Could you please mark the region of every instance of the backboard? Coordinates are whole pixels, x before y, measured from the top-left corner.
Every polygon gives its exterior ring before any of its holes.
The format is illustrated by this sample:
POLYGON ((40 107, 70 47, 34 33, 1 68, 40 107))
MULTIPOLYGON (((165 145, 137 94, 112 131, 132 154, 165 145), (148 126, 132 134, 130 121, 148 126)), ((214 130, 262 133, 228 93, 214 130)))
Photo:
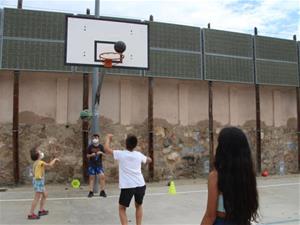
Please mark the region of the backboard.
POLYGON ((104 52, 115 52, 114 47, 115 42, 122 41, 126 44, 126 49, 124 53, 124 57, 122 63, 114 65, 114 67, 132 68, 143 69, 148 69, 149 50, 148 31, 148 24, 140 22, 135 22, 119 21, 95 18, 80 17, 67 15, 66 20, 65 55, 65 64, 70 65, 101 66, 103 66, 103 62, 100 61, 100 54, 104 52))

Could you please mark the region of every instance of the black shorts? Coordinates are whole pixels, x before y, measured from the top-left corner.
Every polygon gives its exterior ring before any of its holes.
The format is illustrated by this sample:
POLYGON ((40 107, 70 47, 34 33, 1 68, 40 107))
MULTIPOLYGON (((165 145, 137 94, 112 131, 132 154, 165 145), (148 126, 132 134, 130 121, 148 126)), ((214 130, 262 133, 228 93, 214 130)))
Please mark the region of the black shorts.
POLYGON ((145 195, 146 187, 147 186, 141 186, 143 187, 129 188, 125 189, 121 189, 121 191, 119 199, 119 204, 126 207, 129 207, 132 197, 134 196, 136 204, 142 205, 144 196, 145 195))

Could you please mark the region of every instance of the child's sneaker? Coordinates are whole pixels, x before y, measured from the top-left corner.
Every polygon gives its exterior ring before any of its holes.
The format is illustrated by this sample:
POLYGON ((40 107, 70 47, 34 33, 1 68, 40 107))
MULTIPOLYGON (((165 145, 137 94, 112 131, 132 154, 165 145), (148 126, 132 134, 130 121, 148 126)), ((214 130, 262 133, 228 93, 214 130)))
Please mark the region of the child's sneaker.
POLYGON ((37 215, 33 213, 29 215, 28 214, 28 219, 32 220, 39 219, 40 219, 40 216, 37 215))
POLYGON ((100 193, 100 197, 107 197, 107 196, 104 190, 103 189, 100 193))
POLYGON ((47 210, 42 210, 38 212, 38 215, 41 216, 48 215, 49 211, 47 210))
POLYGON ((88 198, 90 198, 94 196, 93 192, 91 190, 88 195, 88 198))

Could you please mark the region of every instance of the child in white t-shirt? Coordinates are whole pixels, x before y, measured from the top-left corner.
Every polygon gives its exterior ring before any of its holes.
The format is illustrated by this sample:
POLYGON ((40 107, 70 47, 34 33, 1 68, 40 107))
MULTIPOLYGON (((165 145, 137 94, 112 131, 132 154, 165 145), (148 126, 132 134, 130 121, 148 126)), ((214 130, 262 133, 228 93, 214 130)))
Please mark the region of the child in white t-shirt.
POLYGON ((142 204, 145 193, 146 188, 145 181, 143 175, 141 171, 141 164, 149 163, 152 161, 151 158, 147 157, 138 151, 134 151, 134 149, 137 145, 137 140, 136 136, 132 135, 128 135, 126 139, 126 150, 111 150, 110 145, 112 138, 112 134, 107 135, 107 136, 104 148, 106 153, 113 155, 114 159, 119 162, 119 187, 121 191, 119 199, 119 212, 120 220, 122 225, 127 225, 128 223, 126 212, 126 208, 129 207, 131 200, 133 196, 135 197, 136 217, 136 224, 141 225, 142 218, 143 214, 142 204))

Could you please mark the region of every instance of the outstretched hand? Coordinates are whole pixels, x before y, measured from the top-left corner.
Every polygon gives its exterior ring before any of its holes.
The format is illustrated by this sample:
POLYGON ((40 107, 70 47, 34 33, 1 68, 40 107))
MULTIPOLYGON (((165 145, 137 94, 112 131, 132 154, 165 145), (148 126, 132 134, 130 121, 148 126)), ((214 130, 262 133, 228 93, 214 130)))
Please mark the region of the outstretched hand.
POLYGON ((54 162, 59 162, 61 160, 58 158, 54 158, 54 162))
POLYGON ((106 136, 109 141, 113 141, 112 140, 113 135, 111 134, 107 134, 107 136, 106 136))
POLYGON ((104 147, 105 153, 109 154, 113 154, 113 150, 110 148, 110 144, 112 140, 113 135, 111 134, 107 134, 106 139, 106 141, 104 147))

